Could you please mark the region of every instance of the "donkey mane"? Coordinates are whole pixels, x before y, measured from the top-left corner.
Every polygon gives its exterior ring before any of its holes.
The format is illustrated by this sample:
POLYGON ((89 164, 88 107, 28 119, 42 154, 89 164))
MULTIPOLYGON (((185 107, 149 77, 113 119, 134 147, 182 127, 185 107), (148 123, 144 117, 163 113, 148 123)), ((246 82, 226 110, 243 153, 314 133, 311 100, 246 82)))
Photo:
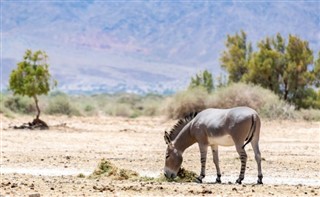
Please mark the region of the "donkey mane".
POLYGON ((184 127, 186 125, 199 113, 197 112, 193 112, 183 118, 180 119, 173 127, 170 131, 169 134, 170 140, 174 140, 178 135, 180 132, 184 127))

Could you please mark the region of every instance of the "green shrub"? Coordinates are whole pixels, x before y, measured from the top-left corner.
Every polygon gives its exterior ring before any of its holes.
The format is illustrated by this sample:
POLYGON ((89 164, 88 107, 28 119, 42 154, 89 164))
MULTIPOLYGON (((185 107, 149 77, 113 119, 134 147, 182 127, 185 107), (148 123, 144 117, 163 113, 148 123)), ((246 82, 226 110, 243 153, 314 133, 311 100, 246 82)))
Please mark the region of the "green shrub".
POLYGON ((59 96, 55 96, 50 99, 49 104, 46 109, 45 112, 50 115, 59 114, 71 116, 77 116, 81 115, 79 110, 72 105, 69 100, 67 96, 61 95, 57 95, 59 96))
POLYGON ((10 110, 15 113, 26 114, 36 113, 36 108, 33 101, 28 97, 22 96, 10 96, 5 99, 4 100, 4 108, 6 108, 10 110))

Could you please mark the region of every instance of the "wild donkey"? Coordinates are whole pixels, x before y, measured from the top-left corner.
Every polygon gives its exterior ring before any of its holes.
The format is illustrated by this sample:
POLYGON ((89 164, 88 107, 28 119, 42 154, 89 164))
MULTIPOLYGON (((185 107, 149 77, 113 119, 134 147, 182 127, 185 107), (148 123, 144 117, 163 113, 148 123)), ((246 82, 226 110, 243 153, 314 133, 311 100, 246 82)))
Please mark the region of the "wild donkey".
POLYGON ((183 152, 191 145, 197 142, 199 146, 201 157, 201 169, 200 176, 196 179, 200 184, 205 176, 205 169, 207 154, 207 147, 211 146, 213 157, 213 161, 215 165, 217 174, 216 182, 221 184, 221 174, 219 166, 218 149, 218 145, 225 146, 230 146, 235 145, 237 151, 240 157, 241 163, 241 168, 239 177, 235 182, 240 184, 244 178, 247 159, 247 155, 244 147, 251 142, 258 168, 258 184, 262 184, 261 157, 259 149, 259 140, 261 121, 256 111, 247 107, 235 107, 237 108, 225 109, 214 109, 212 108, 204 110, 197 114, 193 114, 178 122, 169 133, 165 132, 164 138, 168 146, 166 152, 166 156, 164 172, 165 176, 169 178, 175 178, 180 169, 183 158, 182 157, 183 152))

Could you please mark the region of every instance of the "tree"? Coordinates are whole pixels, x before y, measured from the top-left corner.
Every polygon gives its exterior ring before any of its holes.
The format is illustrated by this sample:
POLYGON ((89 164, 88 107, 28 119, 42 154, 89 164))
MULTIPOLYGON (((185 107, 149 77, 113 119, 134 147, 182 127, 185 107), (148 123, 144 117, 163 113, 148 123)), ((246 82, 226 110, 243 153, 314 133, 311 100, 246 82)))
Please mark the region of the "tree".
POLYGON ((248 72, 243 75, 243 81, 261 85, 263 87, 271 90, 277 94, 281 96, 281 87, 282 89, 281 80, 284 72, 285 64, 285 57, 284 50, 285 46, 284 44, 284 40, 279 33, 276 38, 277 39, 273 39, 268 37, 264 40, 260 41, 258 44, 258 51, 253 53, 249 62, 248 67, 248 72))
POLYGON ((25 54, 22 61, 17 64, 17 69, 13 70, 10 76, 9 89, 13 91, 14 94, 16 94, 33 98, 36 106, 37 112, 34 122, 39 122, 40 113, 41 113, 38 102, 38 95, 48 94, 52 84, 52 88, 58 84, 55 80, 51 80, 51 76, 49 72, 49 66, 47 62, 48 55, 43 51, 39 50, 33 53, 31 50, 26 50, 25 54))
POLYGON ((248 70, 248 65, 250 58, 251 60, 252 47, 251 43, 247 43, 247 37, 245 32, 241 30, 241 34, 236 33, 236 35, 232 36, 228 35, 227 38, 226 45, 227 49, 223 52, 221 57, 220 59, 221 63, 221 67, 227 71, 229 75, 229 82, 237 82, 241 81, 242 77, 248 70))
POLYGON ((198 74, 196 74, 196 76, 191 78, 191 82, 190 83, 189 88, 202 87, 209 93, 214 89, 213 82, 212 74, 208 71, 206 70, 198 74))
POLYGON ((287 42, 279 33, 273 38, 268 37, 257 43, 258 49, 256 52, 252 52, 251 45, 246 43, 246 34, 242 31, 240 37, 237 33, 235 36, 229 36, 226 43, 227 51, 223 52, 221 59, 221 64, 222 68, 226 69, 229 75, 229 81, 233 82, 244 81, 244 82, 258 84, 265 88, 272 90, 283 99, 294 104, 299 108, 301 107, 305 108, 312 107, 319 108, 315 103, 310 101, 313 99, 318 98, 314 87, 320 87, 320 51, 317 60, 313 63, 313 52, 309 47, 309 43, 296 36, 290 35, 287 42))
POLYGON ((318 57, 316 61, 314 62, 314 66, 313 73, 315 77, 314 81, 314 85, 319 88, 320 86, 320 50, 318 53, 318 57))
POLYGON ((313 52, 309 47, 307 41, 303 41, 298 37, 289 35, 289 39, 286 45, 285 40, 280 34, 277 34, 276 38, 270 38, 268 37, 258 43, 258 51, 253 53, 248 68, 248 73, 244 74, 243 79, 244 81, 260 85, 273 91, 286 101, 293 103, 299 108, 301 107, 306 108, 311 102, 304 101, 306 98, 308 101, 309 97, 315 98, 316 94, 312 88, 312 86, 319 77, 316 76, 317 71, 313 64, 313 52))

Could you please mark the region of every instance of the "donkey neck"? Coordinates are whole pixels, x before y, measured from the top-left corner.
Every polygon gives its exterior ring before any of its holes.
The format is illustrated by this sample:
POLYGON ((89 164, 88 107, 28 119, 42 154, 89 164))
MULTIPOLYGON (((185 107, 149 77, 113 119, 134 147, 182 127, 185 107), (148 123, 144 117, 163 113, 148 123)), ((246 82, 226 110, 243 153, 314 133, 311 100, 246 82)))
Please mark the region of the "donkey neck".
POLYGON ((190 124, 187 124, 181 131, 173 142, 174 147, 179 151, 182 153, 189 147, 195 143, 196 141, 194 137, 190 135, 190 124))

